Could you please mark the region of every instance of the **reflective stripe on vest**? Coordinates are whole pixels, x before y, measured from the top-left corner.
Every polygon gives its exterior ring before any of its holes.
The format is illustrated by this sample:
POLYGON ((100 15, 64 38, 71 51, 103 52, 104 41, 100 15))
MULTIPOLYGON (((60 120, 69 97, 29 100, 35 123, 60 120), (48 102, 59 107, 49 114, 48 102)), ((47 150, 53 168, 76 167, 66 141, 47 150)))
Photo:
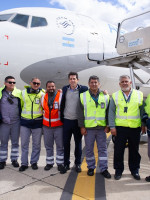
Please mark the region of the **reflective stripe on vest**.
POLYGON ((133 89, 129 102, 126 102, 123 95, 121 90, 113 94, 112 96, 114 100, 116 107, 116 116, 115 123, 116 121, 116 126, 123 126, 127 127, 136 128, 140 126, 141 124, 140 109, 138 108, 142 105, 143 101, 143 94, 139 91, 133 89), (127 112, 124 112, 124 107, 127 107, 127 112))
POLYGON ((88 90, 87 92, 85 92, 80 95, 81 103, 83 104, 84 108, 84 116, 85 122, 84 120, 85 127, 89 127, 104 126, 106 125, 105 115, 106 113, 106 109, 108 105, 109 101, 109 99, 108 95, 105 95, 101 93, 99 94, 98 101, 99 103, 97 108, 93 99, 92 99, 90 94, 88 90), (101 108, 101 103, 104 103, 104 108, 101 108), (93 110, 94 108, 96 110, 93 110), (92 110, 90 110, 91 108, 92 110), (91 116, 92 115, 94 116, 91 116))
MULTIPOLYGON (((116 118, 123 119, 139 119, 140 117, 140 113, 139 111, 137 116, 121 116, 119 115, 120 111, 120 108, 118 102, 118 98, 119 90, 117 93, 116 91, 115 100, 117 108, 117 111, 116 118)), ((140 93, 141 92, 137 91, 138 95, 139 104, 141 104, 141 98, 140 93)))
MULTIPOLYGON (((51 122, 56 122, 61 119, 60 118, 60 117, 56 119, 51 119, 51 122)), ((49 118, 46 118, 44 115, 43 119, 49 122, 49 118)))
POLYGON ((58 92, 57 93, 54 100, 53 105, 53 107, 50 111, 48 104, 48 94, 46 93, 42 98, 42 106, 44 110, 43 119, 43 123, 45 126, 49 126, 54 127, 61 126, 62 124, 62 123, 60 119, 60 106, 62 95, 62 93, 58 92), (55 103, 58 103, 58 108, 55 108, 55 103))
MULTIPOLYGON (((83 100, 84 106, 85 116, 85 120, 93 120, 91 119, 96 120, 94 119, 99 120, 105 120, 105 117, 97 117, 93 116, 89 117, 87 115, 87 105, 86 101, 87 103, 86 98, 86 93, 87 92, 83 93, 83 100)), ((108 104, 108 99, 107 101, 107 106, 108 104)))
MULTIPOLYGON (((29 111, 27 111, 27 107, 26 100, 25 101, 26 96, 26 94, 28 98, 29 98, 27 94, 27 93, 26 89, 25 91, 24 89, 22 92, 23 102, 24 100, 24 106, 22 112, 22 114, 27 115, 31 115, 31 110, 29 111)), ((38 111, 34 111, 33 109, 33 116, 36 115, 42 115, 43 114, 41 105, 40 104, 39 102, 39 107, 38 111)), ((31 103, 32 103, 32 102, 30 99, 31 103)), ((36 99, 36 96, 35 97, 36 99)))

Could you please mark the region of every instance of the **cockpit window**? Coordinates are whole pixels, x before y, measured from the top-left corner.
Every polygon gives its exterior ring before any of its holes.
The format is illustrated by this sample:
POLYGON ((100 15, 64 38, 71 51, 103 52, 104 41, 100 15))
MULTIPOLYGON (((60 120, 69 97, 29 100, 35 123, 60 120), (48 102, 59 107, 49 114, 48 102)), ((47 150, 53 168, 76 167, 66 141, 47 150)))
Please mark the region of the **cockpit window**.
POLYGON ((31 27, 38 27, 43 26, 47 26, 47 22, 45 18, 39 17, 35 17, 33 16, 32 18, 31 27))
POLYGON ((12 19, 11 23, 12 22, 19 25, 26 27, 27 27, 28 23, 29 16, 27 15, 18 14, 12 19))
POLYGON ((9 19, 13 14, 2 14, 4 15, 0 15, 0 21, 8 21, 9 19))

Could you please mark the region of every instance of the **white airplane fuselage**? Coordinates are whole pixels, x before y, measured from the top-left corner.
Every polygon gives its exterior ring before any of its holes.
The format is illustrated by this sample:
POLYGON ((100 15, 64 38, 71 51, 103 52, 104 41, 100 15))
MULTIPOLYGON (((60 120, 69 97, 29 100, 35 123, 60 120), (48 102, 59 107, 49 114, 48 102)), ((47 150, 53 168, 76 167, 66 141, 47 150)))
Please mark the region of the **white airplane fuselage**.
MULTIPOLYGON (((80 83, 88 85, 87 84, 89 76, 94 74, 99 76, 103 88, 107 89, 110 94, 118 89, 119 89, 118 82, 119 76, 123 74, 129 74, 129 69, 109 66, 99 65, 94 61, 90 61, 87 56, 88 54, 90 59, 97 60, 101 60, 109 58, 116 57, 117 55, 115 48, 116 32, 116 27, 104 22, 100 22, 97 24, 89 17, 77 14, 69 11, 49 8, 17 8, 1 12, 0 13, 0 85, 2 86, 6 76, 11 75, 16 77, 17 87, 23 90, 23 86, 29 83, 32 77, 39 77, 42 83, 42 87, 45 88, 45 83, 49 80, 53 80, 59 88, 68 83, 67 76, 70 71, 74 71, 79 72, 80 83), (39 18, 43 20, 45 24, 41 26, 37 25, 39 18), (1 20, 1 16, 11 14, 7 20, 1 20), (23 19, 24 15, 27 20, 27 22, 25 26, 23 19), (35 20, 35 24, 32 27, 33 19, 35 20)), ((148 79, 149 75, 139 70, 140 75, 148 79)), ((148 93, 148 89, 143 90, 145 97, 148 93)))

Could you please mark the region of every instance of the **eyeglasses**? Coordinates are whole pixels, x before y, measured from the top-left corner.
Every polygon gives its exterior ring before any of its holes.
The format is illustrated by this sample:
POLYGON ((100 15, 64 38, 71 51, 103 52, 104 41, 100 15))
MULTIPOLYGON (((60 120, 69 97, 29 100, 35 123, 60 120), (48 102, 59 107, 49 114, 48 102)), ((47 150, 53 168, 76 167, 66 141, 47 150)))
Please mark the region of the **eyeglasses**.
POLYGON ((6 83, 12 84, 16 84, 16 82, 9 81, 6 83))
POLYGON ((40 85, 40 83, 36 82, 32 82, 34 86, 35 85, 40 85))

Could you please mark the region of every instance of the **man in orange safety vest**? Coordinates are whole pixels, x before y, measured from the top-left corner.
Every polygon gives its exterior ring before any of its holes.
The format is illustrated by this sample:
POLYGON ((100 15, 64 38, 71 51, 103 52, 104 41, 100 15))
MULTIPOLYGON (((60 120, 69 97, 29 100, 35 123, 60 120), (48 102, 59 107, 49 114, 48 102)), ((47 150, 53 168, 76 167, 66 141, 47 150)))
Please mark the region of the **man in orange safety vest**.
POLYGON ((53 144, 54 146, 54 140, 56 144, 56 163, 58 167, 58 171, 60 171, 63 166, 64 160, 63 140, 63 134, 62 123, 60 120, 60 105, 61 101, 62 93, 60 90, 56 91, 56 87, 54 82, 52 81, 48 81, 46 84, 46 93, 47 94, 43 95, 41 103, 43 108, 43 126, 44 142, 46 150, 46 165, 44 168, 44 170, 49 170, 53 167, 54 163, 54 149, 53 144))

